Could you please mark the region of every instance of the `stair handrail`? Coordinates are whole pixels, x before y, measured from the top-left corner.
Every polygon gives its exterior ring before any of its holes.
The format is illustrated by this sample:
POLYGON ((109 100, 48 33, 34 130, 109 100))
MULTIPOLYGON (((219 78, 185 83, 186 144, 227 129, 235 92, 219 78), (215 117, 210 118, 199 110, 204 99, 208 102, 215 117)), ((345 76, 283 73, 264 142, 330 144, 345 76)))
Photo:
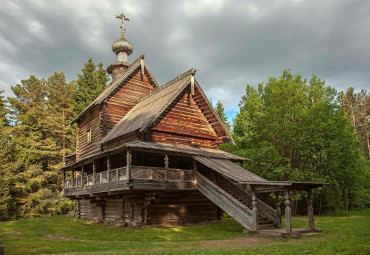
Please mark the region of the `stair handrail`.
MULTIPOLYGON (((259 211, 259 213, 265 216, 271 220, 276 224, 278 221, 276 213, 276 210, 271 207, 265 203, 261 200, 257 198, 257 208, 259 211)), ((240 194, 246 196, 244 197, 248 199, 248 203, 249 201, 251 206, 252 204, 252 194, 238 186, 234 183, 227 179, 221 176, 220 176, 225 183, 227 183, 230 188, 236 189, 239 193, 240 194)))
MULTIPOLYGON (((242 209, 244 213, 241 213, 231 207, 224 208, 220 208, 230 214, 228 211, 229 210, 235 214, 234 216, 230 215, 231 216, 235 218, 233 219, 239 218, 243 219, 246 224, 245 225, 241 224, 245 227, 251 230, 255 230, 256 226, 256 224, 253 219, 253 211, 234 197, 232 196, 216 184, 198 172, 195 172, 197 189, 199 190, 205 195, 202 191, 202 189, 206 189, 201 185, 205 183, 209 185, 213 191, 222 191, 222 194, 226 197, 228 201, 233 201, 239 208, 239 210, 242 209)), ((216 195, 215 194, 211 192, 212 195, 216 195)), ((212 201, 212 199, 208 197, 211 201, 212 201)))

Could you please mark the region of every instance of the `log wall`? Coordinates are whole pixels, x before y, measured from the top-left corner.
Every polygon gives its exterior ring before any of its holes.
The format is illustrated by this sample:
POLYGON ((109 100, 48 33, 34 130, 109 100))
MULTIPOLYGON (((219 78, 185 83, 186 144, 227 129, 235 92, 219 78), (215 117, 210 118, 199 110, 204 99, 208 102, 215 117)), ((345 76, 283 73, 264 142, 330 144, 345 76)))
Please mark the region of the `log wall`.
MULTIPOLYGON (((96 153, 100 152, 100 141, 126 114, 130 110, 144 97, 148 95, 154 88, 154 83, 149 79, 147 74, 142 74, 139 67, 120 87, 119 85, 113 95, 106 99, 104 103, 93 108, 79 120, 77 130, 77 139, 76 160, 78 161, 96 153), (92 130, 91 137, 91 142, 87 142, 87 132, 90 128, 92 130)), ((130 137, 124 140, 130 141, 136 139, 136 137, 130 137)))
POLYGON ((77 141, 76 156, 76 160, 78 161, 84 158, 99 152, 100 150, 100 145, 99 143, 102 137, 101 136, 99 126, 96 122, 99 122, 100 114, 100 110, 99 106, 96 106, 87 114, 79 120, 77 130, 77 141), (87 137, 87 132, 90 128, 91 132, 91 142, 88 142, 87 137))
POLYGON ((106 105, 106 111, 101 114, 106 114, 104 123, 102 123, 102 133, 104 137, 126 114, 129 111, 144 97, 147 96, 154 87, 150 82, 147 75, 142 75, 142 74, 139 68, 129 79, 107 100, 106 105))
POLYGON ((168 107, 156 122, 155 125, 147 135, 145 139, 149 141, 153 141, 165 143, 192 145, 211 147, 216 147, 220 142, 218 137, 214 129, 205 116, 192 95, 191 94, 189 89, 187 89, 168 107))

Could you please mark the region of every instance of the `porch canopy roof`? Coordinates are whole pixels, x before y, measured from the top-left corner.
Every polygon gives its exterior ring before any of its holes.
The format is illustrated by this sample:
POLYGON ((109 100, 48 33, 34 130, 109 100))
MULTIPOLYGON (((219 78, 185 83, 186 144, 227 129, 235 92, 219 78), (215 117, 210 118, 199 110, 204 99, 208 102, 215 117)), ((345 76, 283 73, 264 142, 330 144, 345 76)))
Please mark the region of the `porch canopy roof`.
POLYGON ((278 182, 274 181, 269 181, 253 173, 248 171, 242 167, 237 165, 229 160, 222 158, 214 158, 203 156, 193 156, 194 159, 200 163, 212 169, 226 177, 239 183, 246 185, 247 190, 254 190, 257 192, 267 192, 282 191, 286 188, 293 190, 309 190, 317 188, 325 185, 325 183, 319 182, 304 182, 282 181, 278 182))

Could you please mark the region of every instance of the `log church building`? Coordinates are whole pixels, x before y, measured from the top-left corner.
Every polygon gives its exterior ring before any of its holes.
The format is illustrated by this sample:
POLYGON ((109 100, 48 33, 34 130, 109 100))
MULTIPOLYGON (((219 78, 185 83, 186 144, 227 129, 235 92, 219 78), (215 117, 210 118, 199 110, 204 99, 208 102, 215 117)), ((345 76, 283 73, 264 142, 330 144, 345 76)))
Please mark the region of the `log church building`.
POLYGON ((100 95, 72 121, 77 124, 77 145, 75 154, 66 157, 66 166, 62 168, 64 178, 63 183, 65 196, 76 201, 75 218, 117 224, 124 226, 168 226, 192 224, 222 220, 224 212, 228 214, 249 231, 276 230, 288 235, 292 235, 290 190, 306 190, 310 195, 307 201, 308 221, 308 231, 317 230, 314 226, 311 190, 322 185, 321 183, 287 182, 271 182, 244 169, 243 164, 246 158, 222 151, 218 148, 221 143, 233 143, 233 138, 211 105, 195 76, 195 69, 191 69, 160 86, 142 55, 131 63, 128 57, 133 51, 133 46, 125 37, 125 14, 116 17, 121 19, 121 37, 112 44, 112 50, 119 58, 107 68, 107 72, 112 75, 112 81, 100 95), (265 203, 257 197, 262 192, 280 194, 273 206, 265 203), (285 210, 286 226, 282 229, 281 216, 285 210))

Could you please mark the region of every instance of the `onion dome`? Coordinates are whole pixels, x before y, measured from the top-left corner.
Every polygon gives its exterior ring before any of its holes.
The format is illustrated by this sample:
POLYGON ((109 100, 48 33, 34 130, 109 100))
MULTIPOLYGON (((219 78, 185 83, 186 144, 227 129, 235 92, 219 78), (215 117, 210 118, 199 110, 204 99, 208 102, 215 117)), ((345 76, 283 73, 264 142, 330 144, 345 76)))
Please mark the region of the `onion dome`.
POLYGON ((112 50, 117 56, 119 53, 120 52, 126 52, 128 56, 129 55, 133 52, 133 46, 130 42, 126 40, 124 36, 122 36, 112 44, 112 50))

